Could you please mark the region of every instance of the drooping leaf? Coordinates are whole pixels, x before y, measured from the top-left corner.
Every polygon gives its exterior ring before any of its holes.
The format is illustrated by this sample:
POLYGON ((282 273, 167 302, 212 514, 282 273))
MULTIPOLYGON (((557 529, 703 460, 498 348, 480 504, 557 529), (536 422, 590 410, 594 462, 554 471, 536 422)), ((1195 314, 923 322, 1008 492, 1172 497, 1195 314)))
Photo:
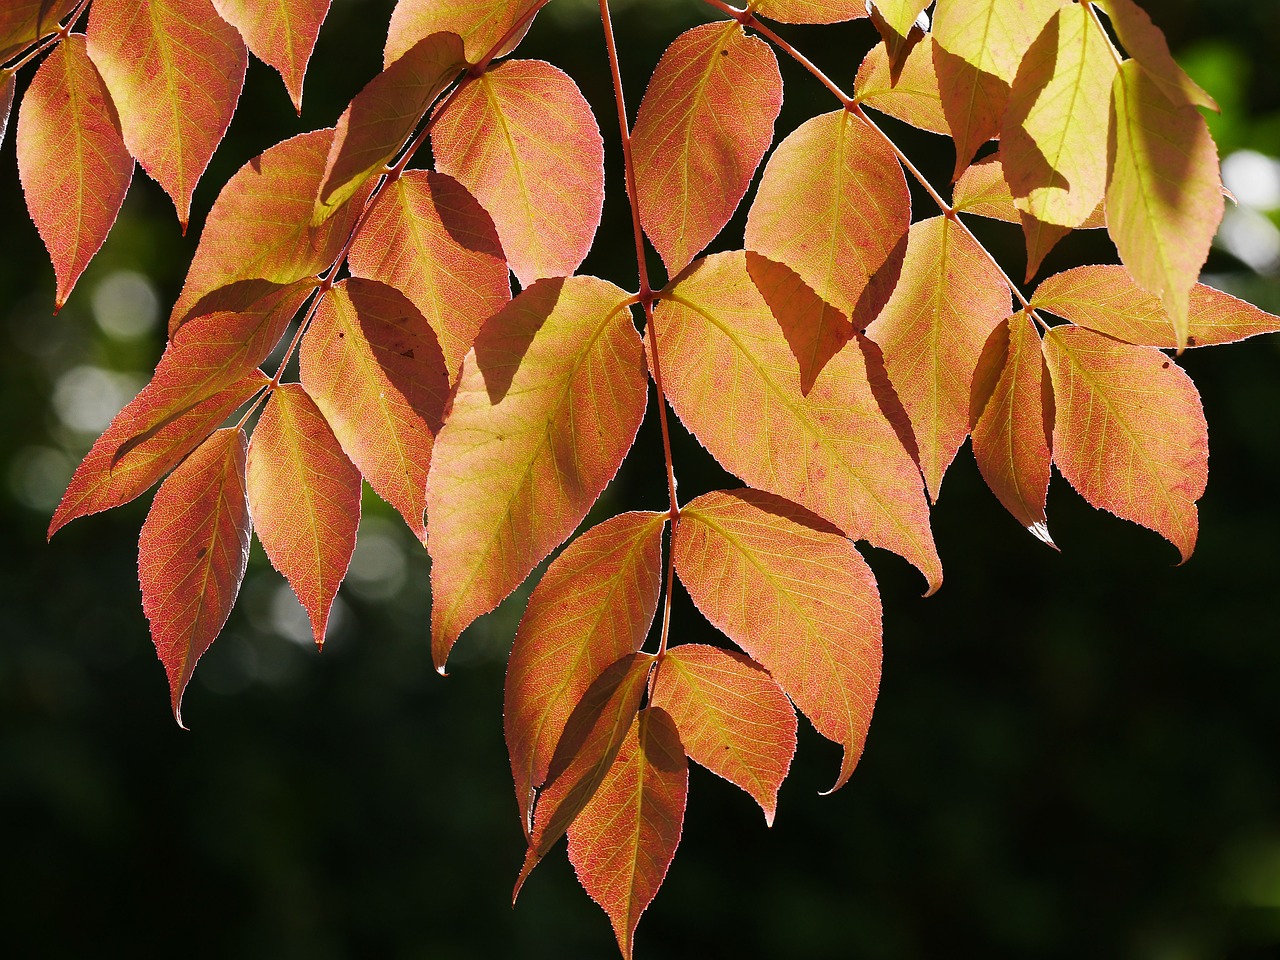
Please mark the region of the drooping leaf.
POLYGON ((996 379, 973 428, 973 451, 982 476, 995 495, 1016 520, 1038 538, 1051 545, 1045 510, 1051 463, 1050 441, 1053 424, 1052 400, 1039 338, 1029 316, 1019 312, 994 330, 987 349, 1000 357, 995 370, 996 379))
POLYGON ((754 14, 780 22, 808 24, 829 24, 867 17, 866 0, 762 0, 753 7, 754 14))
POLYGON ((1010 291, 994 262, 960 225, 942 216, 912 224, 900 281, 890 301, 866 334, 883 349, 886 371, 911 421, 919 453, 919 461, 931 496, 936 502, 942 478, 968 432, 970 388, 978 359, 992 329, 1011 312, 1010 291))
POLYGON ((849 111, 840 110, 810 119, 778 145, 765 169, 748 217, 745 236, 746 249, 790 268, 824 301, 833 306, 859 330, 864 329, 881 311, 896 282, 910 220, 910 197, 901 166, 883 139, 849 111))
POLYGON ((300 383, 279 384, 263 410, 248 449, 247 492, 254 527, 272 565, 286 577, 309 616, 317 645, 323 644, 330 609, 353 553, 360 512, 360 474, 347 458, 324 417, 300 383))
POLYGON ((57 279, 56 310, 62 307, 83 270, 100 248, 117 217, 132 178, 134 163, 122 139, 117 116, 101 79, 87 54, 83 35, 69 35, 41 64, 24 96, 19 114, 16 142, 19 172, 29 212, 52 259, 57 279))
POLYGON ((209 212, 181 294, 170 316, 171 333, 211 292, 240 281, 258 278, 285 285, 315 275, 329 267, 343 247, 358 216, 365 194, 360 195, 318 229, 309 225, 334 131, 326 129, 302 134, 271 147, 242 167, 225 185, 209 212))
POLYGON ((493 221, 466 188, 449 176, 429 171, 410 170, 382 189, 351 249, 347 262, 353 275, 382 281, 402 291, 425 317, 438 337, 451 382, 457 379, 463 360, 483 322, 510 300, 509 272, 493 221))
POLYGON ((493 50, 522 18, 527 17, 530 9, 539 5, 539 0, 399 0, 391 16, 384 53, 384 66, 388 66, 420 40, 434 33, 445 31, 458 34, 464 42, 467 62, 475 65, 491 52, 495 58, 505 56, 522 40, 532 22, 532 17, 505 43, 493 50))
POLYGON ((687 756, 747 792, 762 806, 767 824, 772 825, 777 805, 777 793, 788 772, 796 747, 796 714, 784 692, 762 667, 741 654, 705 645, 686 644, 669 648, 658 669, 651 703, 665 710, 674 721, 687 756))
POLYGON ((873 23, 883 40, 891 76, 896 76, 901 70, 906 59, 923 38, 929 21, 920 22, 921 15, 932 0, 877 0, 868 6, 868 11, 873 23))
POLYGON ((223 18, 237 28, 251 52, 281 75, 295 109, 301 116, 304 79, 320 28, 329 10, 331 0, 213 0, 215 8, 223 18))
POLYGON ((1163 33, 1152 22, 1148 14, 1132 0, 1096 0, 1097 5, 1106 12, 1125 51, 1135 60, 1160 88, 1168 100, 1180 105, 1205 107, 1216 112, 1219 108, 1215 101, 1189 77, 1173 59, 1163 33))
POLYGON ((983 143, 997 136, 1007 107, 1010 88, 1027 49, 1053 14, 1070 0, 939 0, 933 19, 933 55, 943 107, 956 148, 957 160, 953 180, 958 178, 983 143))
MULTIPOLYGON (((1178 346, 1168 314, 1158 299, 1139 287, 1121 265, 1085 265, 1068 270, 1043 280, 1032 299, 1033 305, 1077 324, 1133 344, 1172 349, 1178 346)), ((1280 331, 1280 318, 1205 284, 1198 284, 1190 290, 1187 346, 1195 347, 1232 343, 1260 334, 1280 331)))
POLYGON ((636 434, 648 400, 641 345, 631 319, 628 294, 611 284, 588 276, 536 282, 487 322, 466 359, 448 419, 437 438, 427 487, 428 549, 432 559, 432 646, 437 668, 441 670, 458 635, 474 618, 495 608, 548 553, 568 537, 615 474, 636 434))
POLYGON ((1108 230, 1126 267, 1140 285, 1160 298, 1170 316, 1179 350, 1187 345, 1189 292, 1195 284, 1224 211, 1216 147, 1203 117, 1194 108, 1172 104, 1146 72, 1131 60, 1123 62, 1114 80, 1106 203, 1108 230))
POLYGON ((421 40, 369 82, 356 96, 338 120, 311 222, 313 226, 319 226, 350 199, 404 147, 430 106, 460 73, 465 65, 461 39, 453 33, 436 33, 421 40))
POLYGON ((1152 529, 1176 545, 1185 563, 1194 549, 1198 526, 1196 502, 1203 493, 1207 480, 1207 429, 1198 391, 1184 372, 1157 349, 1128 345, 1080 327, 1062 326, 1053 328, 1043 339, 1044 353, 1053 384, 1056 412, 1053 439, 1054 463, 1078 492, 1092 505, 1152 529))
POLYGON ((571 711, 606 667, 641 648, 656 611, 661 584, 661 550, 665 513, 626 513, 608 520, 574 540, 550 566, 533 593, 516 634, 507 669, 504 703, 504 727, 522 823, 528 833, 533 791, 545 783, 553 755, 571 711))
POLYGON ((143 604, 157 652, 168 676, 174 717, 182 727, 181 706, 182 695, 199 659, 219 634, 234 604, 248 562, 250 523, 245 478, 247 438, 241 429, 218 430, 200 445, 159 488, 140 534, 138 572, 143 604))
POLYGON ((52 34, 58 29, 60 20, 73 10, 79 0, 6 0, 0 7, 0 62, 6 61, 30 46, 52 34))
POLYGON ((126 145, 144 169, 172 198, 184 233, 189 219, 192 193, 228 127, 240 95, 247 65, 247 50, 237 30, 218 16, 210 0, 94 0, 87 32, 89 55, 97 67, 117 109, 126 145))
POLYGON ((508 61, 473 79, 431 129, 432 146, 438 170, 456 178, 470 190, 493 219, 511 269, 525 287, 538 279, 570 275, 582 262, 590 248, 600 221, 603 198, 603 143, 596 118, 574 81, 559 69, 542 61, 508 61))
POLYGON ((400 512, 417 538, 425 543, 426 482, 435 435, 440 429, 449 391, 449 380, 440 346, 427 321, 400 291, 378 282, 355 278, 338 283, 324 298, 303 340, 299 359, 302 384, 328 422, 347 457, 355 464, 376 492, 400 512))
POLYGON ((594 795, 569 830, 568 854, 583 888, 609 915, 623 959, 631 960, 634 934, 640 917, 660 888, 680 841, 688 787, 688 764, 674 722, 660 707, 649 707, 639 713, 611 768, 594 795))
POLYGON ((795 504, 757 490, 743 490, 705 494, 684 507, 672 541, 676 571, 697 606, 711 622, 766 669, 823 736, 845 746, 843 761, 833 791, 847 782, 861 754, 878 689, 881 665, 881 606, 873 574, 853 545, 835 528, 795 504))
POLYGON ((869 51, 859 68, 855 81, 855 99, 860 103, 918 128, 942 135, 950 135, 950 128, 943 110, 937 74, 934 66, 932 49, 933 41, 931 37, 911 48, 895 83, 892 76, 887 51, 883 45, 877 45, 869 51))
POLYGON ((864 539, 907 558, 927 577, 931 591, 941 584, 942 571, 929 527, 928 511, 917 467, 872 394, 866 359, 857 338, 850 340, 828 361, 807 394, 802 388, 801 369, 782 327, 748 273, 745 253, 734 252, 708 256, 685 273, 664 295, 653 324, 658 331, 665 391, 680 419, 724 467, 748 483, 804 505, 856 539, 864 539))
POLYGON ((736 21, 706 23, 683 33, 667 49, 656 68, 641 103, 632 135, 638 207, 644 230, 660 254, 670 275, 680 273, 723 228, 740 202, 773 137, 773 126, 781 106, 782 84, 775 54, 764 40, 746 35, 736 21))
POLYGON ((1117 69, 1107 38, 1098 31, 1086 6, 1073 3, 1058 10, 1028 50, 1015 77, 1001 131, 1001 156, 1004 176, 1010 186, 1018 209, 1031 215, 1037 222, 1075 228, 1084 223, 1103 199, 1107 176, 1106 144, 1101 132, 1108 128, 1110 91, 1117 69))

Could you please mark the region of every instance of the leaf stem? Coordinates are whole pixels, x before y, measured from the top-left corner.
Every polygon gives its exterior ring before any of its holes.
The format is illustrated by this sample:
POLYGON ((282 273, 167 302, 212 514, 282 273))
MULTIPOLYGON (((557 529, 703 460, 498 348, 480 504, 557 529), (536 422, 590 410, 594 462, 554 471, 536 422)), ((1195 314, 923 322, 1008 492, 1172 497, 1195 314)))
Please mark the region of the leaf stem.
POLYGON ((76 21, 84 10, 90 0, 81 0, 80 4, 74 9, 65 24, 61 24, 58 30, 42 40, 37 40, 16 62, 0 71, 0 78, 14 74, 29 62, 36 57, 62 42, 70 33, 76 21))

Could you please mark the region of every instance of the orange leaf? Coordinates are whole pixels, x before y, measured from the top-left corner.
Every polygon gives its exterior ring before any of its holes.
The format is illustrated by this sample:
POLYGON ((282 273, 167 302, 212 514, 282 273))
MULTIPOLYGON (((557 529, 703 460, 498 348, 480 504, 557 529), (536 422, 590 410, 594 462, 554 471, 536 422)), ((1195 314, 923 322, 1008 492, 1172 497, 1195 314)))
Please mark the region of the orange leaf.
POLYGON ((682 33, 667 49, 656 68, 640 106, 632 135, 637 196, 642 225, 672 276, 678 273, 720 232, 735 211, 773 138, 773 126, 781 107, 782 83, 775 55, 765 41, 745 34, 736 21, 707 23, 682 33))
POLYGON ((855 101, 918 128, 942 135, 950 135, 950 129, 943 108, 932 52, 932 37, 912 47, 895 82, 891 73, 888 54, 884 45, 877 45, 868 52, 859 68, 855 81, 855 101))
POLYGON ((237 28, 251 52, 280 73, 296 111, 301 115, 304 76, 321 26, 329 10, 331 0, 216 0, 212 0, 220 16, 237 28))
MULTIPOLYGON (((929 515, 917 468, 874 396, 863 351, 857 339, 850 340, 829 360, 807 394, 802 388, 802 373, 784 329, 748 273, 745 253, 715 254, 697 262, 664 294, 656 315, 666 395, 682 421, 725 468, 749 483, 795 501, 829 520, 850 536, 902 554, 925 574, 932 592, 941 583, 942 571, 929 527, 929 515)), ((796 319, 784 313, 784 323, 796 319)))
POLYGON ((541 560, 570 535, 618 469, 633 441, 646 408, 647 389, 640 341, 632 323, 627 293, 592 276, 536 282, 486 323, 467 357, 448 418, 437 439, 427 486, 429 552, 432 559, 432 642, 436 668, 443 670, 450 649, 464 628, 507 596, 541 560))
POLYGON ((554 750, 573 707, 606 667, 641 648, 656 611, 661 583, 661 550, 665 513, 625 513, 598 525, 572 542, 550 566, 533 593, 516 634, 507 669, 504 703, 504 727, 522 823, 528 833, 533 791, 545 783, 554 750))
POLYGON ((510 300, 509 270, 492 219, 466 189, 454 179, 435 172, 411 170, 382 189, 350 251, 348 263, 353 275, 385 282, 403 292, 428 321, 438 337, 451 381, 456 380, 464 358, 483 322, 510 300))
POLYGON ((786 777, 795 751, 797 724, 794 709, 779 686, 762 667, 740 654, 710 646, 689 644, 669 648, 657 671, 652 703, 666 711, 674 721, 688 757, 747 792, 761 805, 768 825, 773 824, 780 785, 786 777))
POLYGON ((866 0, 761 0, 752 7, 755 14, 780 22, 806 24, 829 24, 867 17, 866 0))
POLYGON ((222 629, 233 606, 246 568, 250 541, 250 522, 245 481, 247 436, 238 428, 216 431, 160 486, 140 533, 138 571, 144 611, 150 623, 152 638, 170 681, 172 710, 181 727, 181 697, 198 660, 222 629))
POLYGON ((400 512, 419 541, 425 542, 426 481, 435 435, 439 431, 449 391, 448 375, 438 341, 424 317, 398 290, 375 281, 352 279, 340 282, 325 296, 302 342, 299 361, 302 382, 333 431, 346 454, 380 496, 400 512))
POLYGON ((1179 105, 1204 107, 1217 112, 1219 108, 1215 101, 1178 66, 1171 55, 1164 35, 1152 22, 1147 13, 1131 0, 1094 0, 1108 15, 1119 39, 1124 48, 1162 90, 1166 98, 1179 105))
MULTIPOLYGON (((1178 347, 1170 319, 1160 301, 1139 287, 1121 265, 1086 265, 1065 271, 1048 278, 1039 285, 1032 300, 1033 305, 1077 324, 1133 344, 1172 349, 1178 347)), ((1209 286, 1198 284, 1190 290, 1187 346, 1208 346, 1236 342, 1260 334, 1280 331, 1280 318, 1209 286)))
POLYGON ((114 107, 93 63, 88 58, 83 35, 69 35, 39 67, 24 97, 19 115, 16 141, 19 171, 28 209, 50 254, 57 278, 56 309, 62 307, 83 270, 102 244, 115 221, 131 181, 134 163, 122 139, 114 107))
POLYGON ((998 347, 997 379, 973 429, 973 452, 984 480, 1013 517, 1038 538, 1052 546, 1045 510, 1051 463, 1050 438, 1053 422, 1053 409, 1047 409, 1046 400, 1052 401, 1039 339, 1030 317, 1020 312, 995 329, 987 347, 998 347))
POLYGON ((0 62, 6 61, 25 49, 55 32, 59 26, 58 21, 71 12, 79 0, 6 0, 0 8, 0 62))
POLYGON ((1042 344, 1053 383, 1056 411, 1053 439, 1054 460, 1061 472, 1090 504, 1158 532, 1177 546, 1184 562, 1190 557, 1197 537, 1197 501, 1207 483, 1207 429, 1199 396, 1189 377, 1157 349, 1127 345, 1080 327, 1062 326, 1049 331, 1042 344))
POLYGON ((300 384, 288 383, 276 387, 254 430, 248 453, 248 496, 254 527, 271 563, 286 577, 309 615, 317 645, 323 644, 330 608, 351 559, 360 515, 360 475, 344 454, 325 418, 300 384))
POLYGON ((537 279, 570 275, 587 256, 600 221, 603 199, 603 142, 595 117, 574 81, 559 69, 542 61, 508 61, 471 80, 431 130, 432 145, 438 170, 462 181, 492 217, 512 271, 526 287, 537 279))
POLYGON ((881 606, 873 574, 853 545, 837 530, 809 512, 780 498, 751 489, 705 494, 684 507, 672 541, 676 570, 697 607, 713 624, 768 670, 822 736, 844 745, 844 758, 833 791, 848 781, 861 754, 878 689, 881 667, 881 606))
POLYGON ((937 500, 943 475, 968 433, 970 389, 978 359, 992 329, 1010 313, 1010 293, 999 270, 967 232, 942 216, 912 224, 901 278, 890 301, 866 334, 883 349, 886 371, 909 416, 919 450, 920 464, 932 499, 937 500))
POLYGON ((631 960, 635 927, 664 880, 680 840, 688 788, 688 764, 672 717, 656 706, 640 711, 615 761, 593 797, 569 830, 569 857, 585 890, 608 913, 624 960, 631 960))
POLYGON ((920 16, 932 0, 878 0, 867 7, 873 23, 883 40, 891 76, 896 76, 900 72, 907 57, 920 43, 928 26, 927 18, 921 23, 920 16))
MULTIPOLYGON (((539 0, 399 0, 391 16, 384 54, 384 65, 390 65, 421 39, 441 31, 456 33, 464 40, 467 63, 477 64, 539 0)), ((532 22, 531 16, 514 35, 492 54, 496 58, 508 55, 523 38, 532 22)))
POLYGON ((94 0, 87 33, 89 55, 97 67, 117 109, 124 138, 130 152, 173 199, 184 233, 188 224, 193 191, 230 123, 243 86, 248 53, 237 31, 218 16, 210 0, 94 0))

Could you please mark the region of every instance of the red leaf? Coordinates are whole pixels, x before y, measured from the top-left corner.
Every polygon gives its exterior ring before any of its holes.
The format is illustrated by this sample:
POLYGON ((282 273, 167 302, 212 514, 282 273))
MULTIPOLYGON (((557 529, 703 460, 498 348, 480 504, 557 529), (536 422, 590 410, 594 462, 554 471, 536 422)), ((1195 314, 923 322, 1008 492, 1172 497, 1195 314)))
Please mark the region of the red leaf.
POLYGON ((603 143, 597 121, 575 82, 558 68, 540 61, 508 61, 469 81, 431 130, 432 147, 438 169, 466 185, 492 217, 512 271, 525 287, 537 279, 570 275, 585 259, 599 225, 603 200, 603 143))
POLYGON ((781 107, 782 83, 775 55, 764 40, 747 36, 736 22, 711 22, 681 34, 664 53, 649 83, 632 132, 637 196, 642 225, 672 276, 683 270, 729 221, 773 138, 773 126, 781 107))
POLYGON ((22 101, 17 128, 17 150, 19 171, 30 214, 50 254, 57 278, 56 308, 61 309, 82 271, 100 248, 117 217, 132 177, 134 163, 121 137, 118 119, 105 87, 88 55, 83 35, 69 35, 39 67, 22 101))
POLYGON ((437 669, 443 669, 450 649, 465 626, 503 600, 542 559, 571 534, 615 473, 632 444, 646 407, 647 389, 640 342, 632 323, 628 294, 613 285, 589 276, 536 282, 487 322, 467 357, 448 419, 438 436, 428 481, 428 549, 432 559, 432 644, 437 669))
POLYGON ((745 489, 710 493, 691 502, 683 510, 672 542, 676 569, 695 604, 709 620, 754 659, 763 664, 823 736, 844 745, 844 759, 833 791, 847 782, 861 754, 879 684, 881 665, 881 606, 873 574, 855 548, 839 531, 802 508, 771 494, 745 489))
POLYGON ((640 711, 614 763, 595 794, 569 830, 569 856, 586 891, 609 915, 623 958, 631 959, 634 933, 640 917, 660 888, 680 840, 688 787, 688 765, 674 722, 661 708, 653 707, 640 711))
POLYGON ((467 63, 476 64, 492 51, 494 59, 508 55, 523 38, 532 22, 532 16, 505 44, 493 50, 509 31, 540 0, 399 0, 391 16, 384 54, 384 65, 389 65, 421 39, 439 31, 455 32, 464 40, 467 63))
POLYGON ((666 711, 674 721, 687 754, 698 763, 749 793, 760 805, 770 826, 774 821, 779 787, 786 777, 795 751, 797 722, 794 709, 783 691, 762 667, 740 654, 705 645, 682 645, 669 648, 657 670, 652 703, 666 711))
POLYGON ((260 59, 279 72, 295 108, 301 116, 303 82, 319 31, 330 7, 330 0, 212 0, 219 14, 238 29, 250 50, 260 59))
POLYGON ((309 615, 317 645, 323 645, 330 608, 347 569, 354 547, 360 512, 360 475, 344 454, 326 420, 301 385, 285 383, 276 388, 257 422, 248 452, 248 497, 255 530, 272 564, 286 577, 309 615))
POLYGON ((350 251, 348 263, 353 275, 382 281, 402 291, 429 322, 438 337, 451 382, 457 379, 464 358, 484 321, 510 301, 509 272, 493 221, 467 189, 447 175, 412 169, 382 189, 350 251))
POLYGON ((400 512, 418 539, 425 542, 426 481, 435 435, 440 428, 449 391, 448 375, 437 339, 424 317, 398 290, 374 281, 352 279, 339 283, 325 296, 303 340, 300 353, 301 380, 340 442, 342 449, 378 494, 400 512))
POLYGON ((182 694, 198 660, 220 632, 234 604, 246 568, 250 536, 250 522, 245 482, 247 436, 239 429, 217 430, 159 488, 140 534, 138 568, 144 611, 149 621, 153 640, 170 682, 172 710, 180 727, 182 694))
POLYGON ((94 0, 88 30, 88 50, 114 100, 128 150, 173 199, 184 233, 189 219, 192 193, 228 127, 240 95, 247 65, 246 47, 235 29, 218 16, 210 0, 94 0))
POLYGON ((656 611, 661 584, 661 550, 665 513, 627 513, 608 520, 574 540, 551 565, 532 594, 516 635, 507 669, 504 703, 504 727, 522 822, 527 833, 534 789, 545 784, 553 753, 571 711, 604 668, 641 648, 656 611))
POLYGON ((79 0, 6 0, 0 8, 0 62, 6 61, 30 46, 50 35, 58 29, 58 21, 71 12, 79 0))

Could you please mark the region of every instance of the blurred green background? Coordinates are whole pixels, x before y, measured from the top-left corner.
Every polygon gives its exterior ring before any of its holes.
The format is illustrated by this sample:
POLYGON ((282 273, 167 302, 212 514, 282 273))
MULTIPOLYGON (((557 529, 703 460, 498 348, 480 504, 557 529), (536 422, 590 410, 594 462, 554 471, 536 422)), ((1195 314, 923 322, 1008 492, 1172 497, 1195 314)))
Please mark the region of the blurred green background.
MULTIPOLYGON (((307 79, 304 117, 295 117, 277 75, 253 61, 239 111, 196 196, 192 234, 181 238, 169 201, 139 170, 117 227, 60 315, 51 318, 53 274, 21 202, 11 128, 0 151, 0 519, 0 955, 15 956, 570 958, 615 955, 607 919, 579 888, 562 852, 547 858, 512 911, 508 895, 523 852, 501 733, 503 663, 525 591, 466 634, 443 681, 430 669, 426 557, 388 509, 368 496, 359 547, 324 654, 310 647, 304 615, 257 547, 228 629, 201 662, 184 704, 191 733, 177 730, 138 599, 135 538, 150 498, 77 522, 46 545, 43 531, 70 471, 117 408, 144 382, 162 346, 162 325, 217 189, 248 158, 293 133, 329 124, 377 68, 392 0, 335 0, 307 79)), ((850 785, 827 798, 839 752, 802 723, 799 753, 771 831, 745 794, 695 768, 682 849, 636 940, 640 957, 848 958, 1021 957, 1243 958, 1280 956, 1280 506, 1280 338, 1188 354, 1210 421, 1212 467, 1197 554, 1183 567, 1159 537, 1089 508, 1057 477, 1050 492, 1050 522, 1063 554, 1048 551, 1005 516, 963 449, 933 519, 948 581, 936 598, 920 600, 921 578, 896 556, 870 550, 885 601, 885 674, 867 751, 850 785)), ((1213 282, 1279 310, 1280 78, 1274 64, 1280 5, 1236 0, 1148 2, 1182 60, 1226 108, 1213 125, 1239 197, 1207 269, 1213 282)), ((519 53, 561 64, 583 87, 605 131, 610 192, 599 241, 583 269, 633 287, 635 272, 607 70, 594 3, 553 0, 519 53)), ((711 12, 693 0, 634 0, 615 7, 631 111, 666 43, 711 12)), ((665 505, 662 460, 652 409, 632 457, 596 512, 665 505)), ((782 31, 847 86, 873 36, 866 23, 782 31)), ((787 94, 778 134, 836 105, 807 75, 782 62, 787 94)), ((681 430, 676 454, 682 497, 735 483, 681 430)), ((949 143, 885 123, 940 185, 952 167, 949 143)), ((1069 239, 1045 270, 1115 253, 1098 232, 1069 239)), ((980 233, 1019 276, 1022 240, 1013 227, 979 223, 980 233)), ((672 639, 707 642, 712 632, 678 594, 672 639)), ((718 244, 741 245, 741 215, 718 244)))

